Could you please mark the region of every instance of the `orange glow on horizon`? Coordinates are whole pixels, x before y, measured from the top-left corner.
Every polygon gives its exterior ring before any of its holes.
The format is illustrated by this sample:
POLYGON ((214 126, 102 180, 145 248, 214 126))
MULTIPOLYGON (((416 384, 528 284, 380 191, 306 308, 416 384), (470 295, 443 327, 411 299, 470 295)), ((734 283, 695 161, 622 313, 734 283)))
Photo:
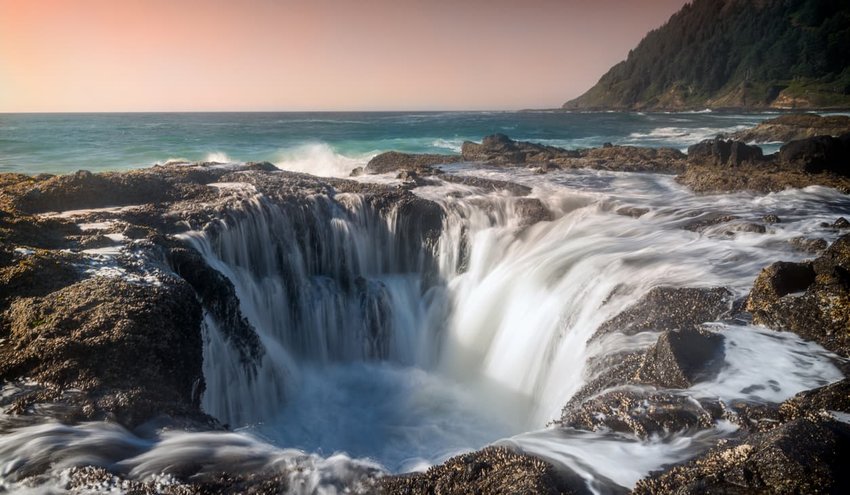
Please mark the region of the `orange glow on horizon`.
POLYGON ((685 0, 618 1, 612 0, 527 0, 418 1, 408 0, 316 1, 132 0, 0 0, 0 112, 59 111, 183 111, 505 109, 556 107, 590 87, 610 66, 623 58, 648 30, 659 26, 684 4, 685 0))

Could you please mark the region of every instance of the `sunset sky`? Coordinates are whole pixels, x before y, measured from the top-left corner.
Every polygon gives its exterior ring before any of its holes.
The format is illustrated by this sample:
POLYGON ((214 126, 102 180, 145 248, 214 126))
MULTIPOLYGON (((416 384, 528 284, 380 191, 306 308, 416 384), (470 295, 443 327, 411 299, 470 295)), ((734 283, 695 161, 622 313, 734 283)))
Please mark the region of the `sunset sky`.
POLYGON ((647 31, 664 23, 686 0, 422 0, 277 0, 0 0, 0 112, 40 111, 182 111, 506 109, 556 107, 590 87, 613 64, 623 59, 647 31))

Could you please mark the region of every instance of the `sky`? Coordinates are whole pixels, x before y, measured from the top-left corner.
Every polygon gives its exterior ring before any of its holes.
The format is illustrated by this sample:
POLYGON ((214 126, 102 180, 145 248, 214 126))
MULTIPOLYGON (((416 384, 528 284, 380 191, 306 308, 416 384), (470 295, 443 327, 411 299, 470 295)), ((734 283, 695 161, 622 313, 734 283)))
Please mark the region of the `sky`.
POLYGON ((0 0, 0 112, 195 111, 491 110, 557 107, 591 87, 608 68, 624 58, 648 31, 662 25, 687 0, 43 0, 0 0))

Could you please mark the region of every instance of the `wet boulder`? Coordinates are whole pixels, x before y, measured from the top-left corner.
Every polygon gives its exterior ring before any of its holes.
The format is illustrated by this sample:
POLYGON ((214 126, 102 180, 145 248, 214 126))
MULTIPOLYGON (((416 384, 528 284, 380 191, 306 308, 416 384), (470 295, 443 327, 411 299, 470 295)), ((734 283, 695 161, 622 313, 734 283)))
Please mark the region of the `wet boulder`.
POLYGON ((521 225, 526 226, 535 224, 539 222, 552 220, 553 216, 549 209, 537 198, 518 198, 513 201, 513 207, 514 211, 521 219, 521 225))
POLYGON ((754 322, 774 329, 793 332, 808 340, 816 341, 826 348, 843 356, 850 356, 850 235, 844 235, 827 248, 821 256, 808 263, 777 262, 763 270, 756 279, 747 301, 746 309, 752 313, 754 322))
POLYGON ((784 115, 764 121, 752 128, 737 132, 732 135, 734 139, 746 142, 787 142, 821 135, 825 135, 837 137, 850 131, 850 117, 843 115, 824 116, 806 113, 807 114, 796 114, 784 115))
POLYGON ((761 148, 757 146, 751 146, 739 141, 725 140, 720 138, 716 138, 711 140, 706 140, 689 147, 687 155, 689 163, 693 163, 721 167, 735 167, 744 163, 755 163, 763 160, 764 157, 761 148))
POLYGON ((740 217, 734 215, 716 212, 712 212, 702 214, 684 224, 683 229, 694 232, 702 232, 711 227, 731 222, 738 219, 740 217))
POLYGON ((706 493, 743 494, 754 493, 850 493, 850 473, 846 468, 846 459, 850 457, 850 425, 825 415, 811 419, 805 418, 794 420, 767 432, 753 434, 738 442, 719 446, 689 462, 652 475, 638 482, 632 493, 641 495, 663 493, 677 494, 706 493))
POLYGON ((639 381, 667 388, 687 388, 697 382, 712 378, 718 373, 723 363, 724 351, 724 339, 721 335, 695 327, 684 327, 681 329, 668 331, 659 336, 658 340, 646 353, 642 364, 638 370, 637 377, 639 381))
POLYGON ((467 141, 462 144, 462 156, 465 161, 493 164, 508 164, 545 163, 551 162, 557 158, 570 157, 580 157, 578 152, 540 144, 513 140, 504 134, 497 133, 483 138, 481 144, 467 141))
POLYGON ((831 172, 839 175, 850 176, 850 132, 837 138, 829 136, 817 136, 805 139, 792 141, 781 147, 779 154, 782 163, 793 168, 809 173, 831 172))

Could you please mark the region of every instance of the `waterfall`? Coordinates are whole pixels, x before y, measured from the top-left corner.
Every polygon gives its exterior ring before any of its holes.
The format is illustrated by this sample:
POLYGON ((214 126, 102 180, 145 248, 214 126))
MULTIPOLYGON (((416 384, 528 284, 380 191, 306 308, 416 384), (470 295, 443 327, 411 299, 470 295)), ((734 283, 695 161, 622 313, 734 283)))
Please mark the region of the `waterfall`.
POLYGON ((220 326, 208 313, 205 319, 205 374, 208 383, 202 406, 209 413, 230 424, 239 425, 270 418, 280 408, 292 384, 298 382, 299 366, 305 363, 326 364, 336 362, 387 360, 406 365, 428 366, 435 358, 438 323, 446 318, 443 290, 439 285, 426 286, 430 253, 420 243, 411 243, 396 208, 383 215, 357 195, 341 193, 333 198, 318 194, 299 202, 277 204, 257 194, 201 232, 188 233, 183 237, 216 269, 233 282, 241 309, 259 337, 264 352, 259 363, 246 363, 240 354, 231 350, 220 326))
MULTIPOLYGON (((204 371, 208 386, 202 401, 204 410, 234 427, 247 426, 272 442, 326 455, 339 451, 378 460, 392 471, 406 471, 438 462, 458 452, 547 425, 589 378, 588 362, 610 354, 637 350, 653 344, 657 333, 614 334, 592 341, 596 329, 656 286, 728 288, 742 297, 766 259, 776 256, 777 242, 802 230, 801 222, 820 221, 823 191, 797 192, 763 199, 740 196, 719 201, 694 196, 662 178, 629 175, 630 185, 608 181, 619 176, 579 175, 588 188, 564 187, 556 183, 525 198, 449 183, 417 188, 416 195, 441 211, 437 239, 423 231, 422 211, 396 198, 390 201, 350 193, 274 201, 255 193, 201 231, 183 237, 233 283, 241 310, 259 337, 263 353, 252 363, 229 344, 227 328, 207 314, 204 371), (774 211, 780 206, 788 208, 772 235, 745 234, 733 237, 722 231, 697 233, 682 227, 716 209, 748 218, 774 211), (648 206, 651 211, 638 219, 614 213, 623 206, 648 206), (651 191, 618 195, 611 191, 651 191)), ((748 399, 773 401, 841 375, 826 364, 816 373, 787 366, 782 391, 748 393, 748 399)), ((726 325, 727 342, 747 342, 726 350, 729 364, 741 359, 753 348, 769 346, 769 335, 726 325), (756 340, 736 337, 742 330, 756 340)), ((721 373, 716 382, 701 385, 692 392, 730 399, 741 397, 739 382, 721 373)), ((771 355, 778 360, 787 351, 813 353, 813 363, 825 360, 818 351, 787 340, 771 355)), ((769 375, 770 359, 754 365, 749 380, 769 375)))

